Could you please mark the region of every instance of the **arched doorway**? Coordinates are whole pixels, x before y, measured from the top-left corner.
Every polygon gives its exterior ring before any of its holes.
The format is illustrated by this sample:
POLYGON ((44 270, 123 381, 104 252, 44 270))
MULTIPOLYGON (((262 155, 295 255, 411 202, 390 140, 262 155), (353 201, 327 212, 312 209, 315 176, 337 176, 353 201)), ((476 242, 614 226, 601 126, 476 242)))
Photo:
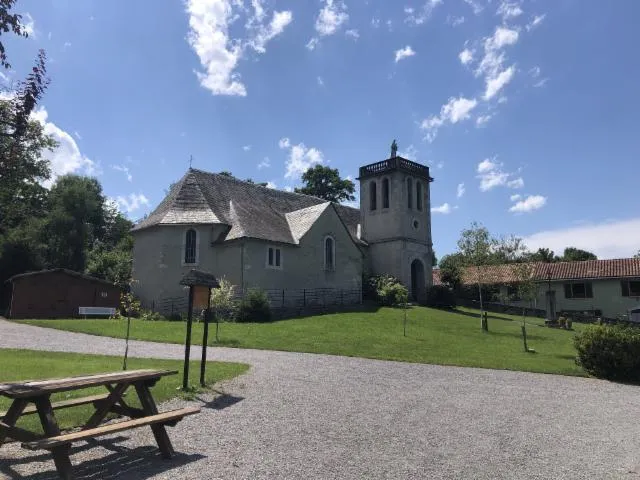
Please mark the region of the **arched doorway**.
POLYGON ((418 301, 422 298, 425 293, 425 273, 424 266, 421 260, 415 259, 411 264, 411 293, 410 293, 412 301, 418 301))

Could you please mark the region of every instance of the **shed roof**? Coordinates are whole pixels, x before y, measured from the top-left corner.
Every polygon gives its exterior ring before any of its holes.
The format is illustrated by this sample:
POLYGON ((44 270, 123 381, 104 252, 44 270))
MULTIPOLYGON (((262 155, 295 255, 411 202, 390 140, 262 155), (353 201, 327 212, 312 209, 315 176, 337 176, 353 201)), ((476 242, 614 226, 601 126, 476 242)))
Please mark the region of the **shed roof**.
POLYGON ((197 285, 200 286, 205 286, 211 288, 217 288, 220 286, 218 281, 214 275, 200 270, 192 269, 185 274, 179 283, 180 285, 193 286, 197 285))
POLYGON ((62 273, 71 276, 89 281, 105 284, 112 286, 116 286, 112 282, 89 275, 71 270, 63 268, 57 268, 55 269, 48 269, 36 271, 27 272, 20 274, 15 275, 8 279, 7 282, 13 282, 17 279, 34 276, 46 275, 56 273, 62 273))

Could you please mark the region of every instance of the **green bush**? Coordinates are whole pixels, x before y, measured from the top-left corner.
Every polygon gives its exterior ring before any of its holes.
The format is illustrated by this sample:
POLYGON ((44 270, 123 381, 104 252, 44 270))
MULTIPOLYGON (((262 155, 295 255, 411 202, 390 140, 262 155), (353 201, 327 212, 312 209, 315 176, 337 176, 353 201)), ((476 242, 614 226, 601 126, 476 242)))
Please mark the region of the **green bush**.
POLYGON ((271 307, 268 297, 264 291, 257 289, 250 289, 240 303, 239 309, 238 310, 237 321, 242 322, 267 322, 271 321, 271 307))
POLYGON ((575 337, 574 344, 578 354, 578 363, 589 373, 597 377, 612 380, 634 382, 640 380, 640 329, 617 325, 589 325, 575 337))
POLYGON ((155 312, 151 310, 140 310, 140 313, 139 318, 144 321, 162 321, 166 320, 164 316, 157 312, 155 312))
POLYGON ((368 282, 369 286, 375 293, 376 300, 381 304, 387 306, 397 306, 406 303, 408 296, 408 290, 398 279, 390 275, 382 275, 371 277, 368 282))
POLYGON ((431 307, 440 308, 456 308, 456 300, 455 295, 451 288, 447 287, 443 285, 434 285, 428 290, 427 297, 427 305, 431 307))

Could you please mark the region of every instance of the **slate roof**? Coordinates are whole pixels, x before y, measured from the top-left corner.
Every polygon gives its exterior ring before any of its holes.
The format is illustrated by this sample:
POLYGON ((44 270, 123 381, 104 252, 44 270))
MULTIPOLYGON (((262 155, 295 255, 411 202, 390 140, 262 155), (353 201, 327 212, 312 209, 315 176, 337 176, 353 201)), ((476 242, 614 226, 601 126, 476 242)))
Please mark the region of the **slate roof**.
MULTIPOLYGON (((623 259, 591 260, 586 261, 546 263, 540 262, 532 264, 533 278, 537 281, 545 281, 549 278, 553 281, 598 279, 636 277, 640 277, 640 258, 625 258, 623 259)), ((517 279, 515 265, 493 265, 484 268, 483 283, 493 283, 498 284, 515 283, 517 279)), ((462 280, 463 284, 477 284, 477 268, 469 267, 464 270, 462 280)), ((439 269, 433 269, 433 281, 434 285, 442 284, 439 269)))
MULTIPOLYGON (((282 243, 297 244, 300 238, 330 203, 317 197, 272 189, 246 182, 227 176, 190 168, 185 175, 172 187, 168 195, 149 216, 133 227, 133 232, 160 225, 217 224, 229 226, 229 230, 222 240, 227 241, 247 237, 282 243)), ((356 243, 365 244, 357 238, 357 225, 360 220, 360 214, 358 209, 335 204, 335 209, 356 243)))

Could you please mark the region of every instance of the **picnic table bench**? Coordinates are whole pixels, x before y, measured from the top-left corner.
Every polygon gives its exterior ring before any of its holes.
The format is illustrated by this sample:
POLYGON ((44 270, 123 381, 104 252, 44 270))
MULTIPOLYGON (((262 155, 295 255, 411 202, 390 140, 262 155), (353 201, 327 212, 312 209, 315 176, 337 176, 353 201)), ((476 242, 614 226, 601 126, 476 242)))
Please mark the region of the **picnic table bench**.
POLYGON ((50 450, 58 473, 65 480, 73 478, 72 465, 69 456, 72 443, 148 425, 150 426, 163 458, 170 458, 174 451, 164 426, 173 426, 186 416, 201 412, 199 408, 189 407, 159 413, 150 389, 154 385, 164 376, 176 374, 178 371, 145 369, 139 370, 93 375, 47 380, 16 382, 0 384, 0 394, 13 400, 8 412, 0 412, 0 447, 7 438, 22 442, 22 447, 31 450, 50 450), (96 410, 78 432, 61 433, 54 415, 55 410, 74 407, 91 403, 96 410), (103 394, 83 397, 52 403, 50 398, 53 393, 73 391, 102 385, 108 390, 103 394), (16 422, 22 415, 39 414, 44 436, 16 426, 16 422), (133 385, 140 401, 141 408, 132 407, 125 402, 124 394, 133 385), (131 418, 107 425, 100 425, 110 412, 131 418))

